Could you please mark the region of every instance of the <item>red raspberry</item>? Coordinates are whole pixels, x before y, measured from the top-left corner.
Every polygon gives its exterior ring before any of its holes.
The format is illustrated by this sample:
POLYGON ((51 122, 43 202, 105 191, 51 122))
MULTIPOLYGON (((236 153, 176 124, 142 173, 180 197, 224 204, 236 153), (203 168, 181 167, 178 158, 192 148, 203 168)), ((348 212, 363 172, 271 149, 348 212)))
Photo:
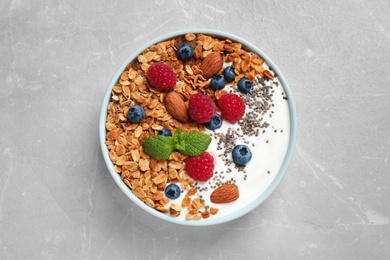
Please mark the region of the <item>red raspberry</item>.
POLYGON ((170 89, 175 87, 176 83, 176 76, 174 72, 171 67, 162 62, 158 62, 158 63, 153 64, 148 68, 146 76, 151 86, 152 86, 158 90, 163 91, 170 89))
POLYGON ((243 116, 245 112, 245 104, 241 97, 236 94, 231 93, 222 95, 218 101, 218 106, 220 107, 221 111, 221 117, 225 120, 231 123, 235 123, 240 120, 243 116))
POLYGON ((214 159, 212 155, 207 152, 205 152, 198 156, 190 157, 189 157, 186 162, 185 169, 188 174, 195 180, 202 181, 206 181, 210 179, 213 175, 214 171, 214 159))
POLYGON ((217 108, 214 102, 210 97, 206 95, 201 93, 197 93, 197 94, 192 95, 189 100, 188 111, 189 109, 189 114, 191 118, 192 119, 199 123, 205 123, 210 121, 212 117, 216 114, 217 110, 217 108))

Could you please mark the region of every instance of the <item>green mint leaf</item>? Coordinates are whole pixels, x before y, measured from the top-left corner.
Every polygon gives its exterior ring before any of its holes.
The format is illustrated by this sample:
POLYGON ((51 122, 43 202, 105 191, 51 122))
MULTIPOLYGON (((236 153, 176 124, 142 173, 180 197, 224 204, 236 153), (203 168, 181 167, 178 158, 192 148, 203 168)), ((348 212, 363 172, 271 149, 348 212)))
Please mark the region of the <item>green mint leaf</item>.
POLYGON ((175 143, 175 148, 185 154, 191 156, 195 156, 199 155, 205 151, 206 151, 211 141, 211 139, 210 135, 199 132, 188 132, 184 134, 183 133, 182 138, 184 142, 184 150, 182 146, 178 147, 175 143))
POLYGON ((179 150, 184 150, 185 148, 185 141, 184 141, 182 133, 181 128, 177 128, 173 136, 174 141, 174 145, 175 149, 179 150))
POLYGON ((170 136, 165 136, 160 135, 156 136, 152 136, 147 138, 142 145, 145 152, 151 156, 152 157, 158 160, 166 160, 175 149, 174 140, 174 138, 170 136))

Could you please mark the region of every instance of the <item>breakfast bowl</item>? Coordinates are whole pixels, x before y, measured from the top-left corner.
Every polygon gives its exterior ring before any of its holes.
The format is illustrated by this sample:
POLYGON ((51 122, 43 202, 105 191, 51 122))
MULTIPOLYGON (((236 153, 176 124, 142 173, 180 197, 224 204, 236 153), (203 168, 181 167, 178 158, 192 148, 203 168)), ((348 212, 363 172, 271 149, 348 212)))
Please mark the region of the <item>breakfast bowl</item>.
POLYGON ((147 43, 128 57, 115 73, 108 86, 102 102, 99 126, 99 138, 104 161, 112 177, 120 189, 132 202, 153 216, 172 223, 191 226, 206 226, 219 224, 234 220, 252 211, 268 198, 281 181, 287 170, 293 154, 296 138, 296 112, 291 92, 283 75, 270 58, 257 47, 245 40, 229 33, 205 29, 193 29, 168 34, 147 43))

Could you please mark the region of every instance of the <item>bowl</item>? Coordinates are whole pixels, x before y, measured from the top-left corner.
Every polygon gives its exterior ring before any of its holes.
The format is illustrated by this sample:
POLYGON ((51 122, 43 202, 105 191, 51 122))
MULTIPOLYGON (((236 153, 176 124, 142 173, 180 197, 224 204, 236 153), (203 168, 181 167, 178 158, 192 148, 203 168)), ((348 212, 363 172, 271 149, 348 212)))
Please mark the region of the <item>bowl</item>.
MULTIPOLYGON (((290 89, 280 70, 270 58, 256 46, 241 38, 226 32, 204 29, 190 29, 171 33, 152 40, 130 55, 118 69, 108 85, 102 104, 99 125, 99 138, 104 161, 113 179, 125 195, 135 204, 151 215, 172 223, 191 226, 206 226, 220 224, 239 218, 253 210, 266 200, 280 183, 288 168, 295 147, 297 126, 295 106, 290 89), (193 180, 183 169, 186 161, 180 152, 175 152, 175 159, 168 161, 151 159, 139 148, 147 136, 157 132, 163 125, 133 124, 126 118, 128 107, 138 104, 149 108, 145 119, 152 117, 153 104, 146 98, 155 99, 157 103, 165 104, 160 94, 150 86, 143 73, 151 64, 164 60, 167 55, 172 58, 179 43, 188 41, 196 49, 193 61, 180 61, 183 65, 174 68, 178 81, 175 87, 191 96, 191 91, 213 92, 209 95, 216 100, 228 92, 234 93, 245 100, 246 110, 242 123, 223 122, 223 127, 214 131, 202 128, 202 124, 188 123, 182 125, 173 119, 169 119, 173 130, 183 127, 188 131, 196 129, 210 135, 212 140, 207 150, 214 158, 215 165, 213 178, 205 182, 193 180), (233 65, 238 75, 233 83, 228 83, 224 90, 216 91, 205 90, 209 86, 211 79, 206 79, 201 75, 206 73, 199 71, 201 61, 211 52, 223 53, 224 67, 233 65), (237 144, 247 145, 252 154, 252 158, 248 164, 241 166, 233 162, 230 150, 237 144), (237 80, 245 76, 253 83, 251 94, 244 94, 236 90, 237 80), (216 189, 225 184, 233 184, 239 190, 219 192, 223 203, 211 201, 210 196, 216 189), (164 188, 170 183, 175 183, 180 187, 181 193, 178 199, 168 199, 164 194, 164 188), (235 197, 232 202, 224 201, 225 197, 235 197)), ((158 119, 148 119, 148 123, 153 124, 158 119)), ((223 75, 222 70, 218 73, 223 75)))

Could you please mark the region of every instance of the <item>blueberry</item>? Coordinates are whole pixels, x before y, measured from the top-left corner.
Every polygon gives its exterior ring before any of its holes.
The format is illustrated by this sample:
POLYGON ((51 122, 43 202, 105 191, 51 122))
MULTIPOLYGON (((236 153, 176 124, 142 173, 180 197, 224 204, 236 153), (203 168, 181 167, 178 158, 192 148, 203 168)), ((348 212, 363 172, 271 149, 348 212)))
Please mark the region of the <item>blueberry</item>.
POLYGON ((182 43, 178 48, 177 51, 177 55, 180 60, 188 60, 192 57, 194 53, 194 49, 193 48, 190 44, 186 43, 182 43))
POLYGON ((172 136, 172 134, 171 130, 167 128, 164 128, 158 131, 158 135, 167 136, 172 136))
POLYGON ((220 115, 220 114, 217 113, 215 116, 213 116, 209 122, 205 123, 204 124, 207 129, 212 130, 219 129, 222 125, 222 119, 220 115))
POLYGON ((165 196, 170 199, 176 199, 180 196, 181 192, 180 187, 178 185, 174 184, 169 184, 165 189, 165 196))
POLYGON ((128 119, 133 123, 138 123, 143 120, 145 116, 145 112, 143 108, 141 106, 137 105, 128 110, 128 119))
POLYGON ((236 76, 236 74, 234 70, 235 69, 234 66, 230 66, 226 67, 223 71, 223 75, 226 81, 229 82, 233 82, 236 76))
POLYGON ((252 87, 252 83, 248 78, 244 77, 242 78, 238 81, 238 82, 237 86, 240 92, 241 92, 245 94, 249 93, 250 92, 252 87))
POLYGON ((214 75, 212 78, 210 85, 210 87, 214 90, 220 90, 224 88, 226 84, 226 80, 220 75, 214 75))
POLYGON ((233 148, 232 153, 233 160, 236 164, 244 166, 245 165, 250 161, 252 157, 252 153, 249 147, 245 145, 238 145, 233 148))

